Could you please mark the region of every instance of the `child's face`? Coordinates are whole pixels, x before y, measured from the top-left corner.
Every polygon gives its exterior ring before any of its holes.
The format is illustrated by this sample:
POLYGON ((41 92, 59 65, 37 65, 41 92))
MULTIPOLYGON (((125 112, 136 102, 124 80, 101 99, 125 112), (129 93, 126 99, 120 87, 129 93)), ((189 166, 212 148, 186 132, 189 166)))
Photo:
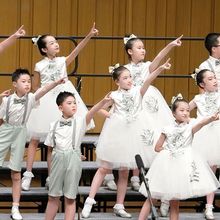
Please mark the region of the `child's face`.
POLYGON ((131 74, 129 70, 124 70, 120 75, 118 81, 117 79, 116 83, 119 87, 120 88, 126 90, 127 90, 131 89, 132 85, 132 79, 131 74))
POLYGON ((177 122, 181 123, 184 122, 188 122, 190 114, 189 104, 185 102, 179 102, 177 107, 175 111, 174 113, 173 111, 173 114, 177 122))
POLYGON ((145 57, 146 53, 146 52, 143 42, 141 40, 137 40, 135 41, 134 42, 131 50, 130 48, 128 51, 129 55, 130 54, 132 61, 137 62, 143 61, 145 57))
POLYGON ((220 59, 220 37, 217 38, 218 42, 215 46, 216 47, 212 47, 212 54, 215 58, 220 59))
POLYGON ((217 81, 216 77, 214 73, 210 71, 206 71, 204 74, 203 83, 201 83, 201 85, 204 89, 204 90, 208 92, 212 92, 217 91, 218 87, 217 81))
POLYGON ((48 57, 55 57, 58 52, 59 54, 60 49, 59 51, 59 45, 56 39, 52 36, 48 36, 44 39, 46 43, 46 48, 45 48, 42 50, 46 53, 48 57))
POLYGON ((62 115, 66 118, 69 118, 73 116, 76 112, 77 111, 77 107, 76 102, 74 97, 70 96, 69 95, 59 107, 60 111, 64 114, 62 115))
POLYGON ((29 75, 25 74, 21 75, 20 75, 19 79, 15 82, 13 82, 13 86, 15 87, 16 93, 20 96, 22 96, 30 92, 31 86, 31 79, 29 75))

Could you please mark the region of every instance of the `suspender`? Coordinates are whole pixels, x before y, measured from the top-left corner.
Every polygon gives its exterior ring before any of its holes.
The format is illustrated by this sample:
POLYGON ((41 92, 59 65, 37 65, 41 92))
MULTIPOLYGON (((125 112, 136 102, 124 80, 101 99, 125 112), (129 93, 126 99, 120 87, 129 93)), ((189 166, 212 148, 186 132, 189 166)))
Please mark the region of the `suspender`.
MULTIPOLYGON (((74 150, 75 148, 75 142, 76 128, 76 120, 75 119, 71 122, 73 122, 73 126, 72 139, 72 146, 74 150)), ((56 140, 55 142, 56 137, 55 136, 55 132, 57 128, 58 124, 60 121, 61 120, 59 120, 55 122, 52 135, 52 139, 54 144, 54 148, 56 145, 56 140)))
MULTIPOLYGON (((25 122, 26 117, 27 113, 28 101, 28 97, 29 97, 27 93, 26 98, 25 107, 23 115, 22 124, 22 126, 25 122)), ((11 96, 9 96, 7 101, 6 112, 6 122, 9 123, 9 109, 11 98, 11 96)))

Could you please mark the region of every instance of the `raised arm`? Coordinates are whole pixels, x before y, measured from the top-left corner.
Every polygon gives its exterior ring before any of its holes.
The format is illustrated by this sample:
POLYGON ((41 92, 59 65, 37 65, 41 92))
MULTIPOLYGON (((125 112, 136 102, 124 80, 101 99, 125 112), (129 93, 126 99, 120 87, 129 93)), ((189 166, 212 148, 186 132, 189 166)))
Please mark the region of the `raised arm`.
POLYGON ((67 67, 72 61, 73 63, 73 61, 79 53, 86 45, 92 37, 98 35, 98 31, 95 27, 95 23, 94 22, 93 26, 88 34, 77 46, 69 55, 69 56, 66 57, 66 63, 67 67))
POLYGON ((181 38, 184 36, 182 35, 176 39, 168 44, 168 45, 159 52, 150 65, 149 68, 150 73, 154 71, 154 70, 158 68, 159 65, 163 58, 165 58, 165 57, 171 50, 173 48, 177 46, 181 46, 182 45, 181 38))
POLYGON ((0 96, 0 105, 2 102, 3 97, 6 97, 10 95, 11 94, 11 90, 9 90, 11 89, 7 90, 1 93, 0 96))
POLYGON ((197 108, 197 106, 195 102, 193 101, 195 100, 191 100, 189 104, 189 110, 191 111, 196 108, 197 108))
POLYGON ((169 62, 170 58, 164 63, 164 64, 160 66, 154 71, 150 74, 149 74, 140 90, 142 96, 144 96, 145 93, 150 85, 153 81, 163 70, 170 69, 171 65, 169 62))
POLYGON ((113 101, 111 97, 110 98, 110 93, 108 93, 103 99, 92 107, 89 111, 86 116, 86 122, 88 125, 94 116, 95 114, 96 113, 105 106, 108 106, 106 105, 111 106, 113 103, 113 101))
POLYGON ((9 46, 16 41, 16 39, 21 37, 25 35, 25 30, 23 28, 23 24, 16 32, 0 43, 0 53, 2 52, 9 46))
POLYGON ((194 134, 198 131, 204 126, 214 121, 219 120, 219 112, 217 112, 217 113, 211 116, 207 117, 203 119, 192 128, 192 133, 194 134))
POLYGON ((41 83, 40 76, 39 72, 37 72, 35 71, 33 75, 32 82, 32 91, 35 92, 41 87, 41 83))
POLYGON ((166 138, 167 137, 163 134, 161 134, 155 146, 155 151, 157 152, 161 152, 159 151, 163 150, 163 145, 166 138))

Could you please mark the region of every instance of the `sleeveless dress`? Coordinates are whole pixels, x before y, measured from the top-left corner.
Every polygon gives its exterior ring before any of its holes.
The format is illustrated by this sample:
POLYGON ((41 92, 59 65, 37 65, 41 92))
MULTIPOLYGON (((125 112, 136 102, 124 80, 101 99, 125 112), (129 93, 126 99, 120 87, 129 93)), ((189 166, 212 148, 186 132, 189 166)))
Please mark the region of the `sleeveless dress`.
MULTIPOLYGON (((165 127, 162 132, 166 137, 164 148, 160 153, 158 153, 151 166, 146 176, 149 181, 149 186, 152 197, 156 199, 171 200, 179 200, 196 197, 204 196, 210 193, 215 191, 220 185, 208 164, 191 146, 193 137, 192 132, 192 128, 194 124, 195 120, 192 120, 188 123, 183 123, 179 124, 175 123, 175 125, 171 126, 165 127)), ((139 191, 145 196, 147 197, 146 189, 144 184, 142 183, 139 191)))
POLYGON ((102 167, 113 169, 119 169, 124 168, 133 169, 137 167, 135 160, 135 155, 140 154, 145 162, 145 166, 149 166, 150 159, 146 153, 145 148, 152 144, 153 138, 153 134, 151 130, 145 130, 145 133, 143 135, 143 130, 145 123, 153 124, 152 123, 150 118, 144 119, 140 117, 140 113, 142 106, 142 97, 140 93, 140 87, 136 86, 129 90, 120 89, 111 93, 111 98, 113 99, 114 103, 111 110, 111 116, 105 120, 105 122, 99 138, 96 150, 97 160, 98 164, 102 167))
MULTIPOLYGON (((213 122, 212 122, 204 127, 196 133, 193 142, 193 148, 200 153, 203 157, 211 166, 214 165, 220 165, 220 121, 218 120, 213 122)), ((197 107, 197 116, 198 120, 202 119, 203 118, 214 114, 220 110, 220 93, 218 92, 206 92, 202 94, 200 94, 195 96, 193 100, 196 103, 197 107)))
MULTIPOLYGON (((44 96, 40 99, 40 106, 32 111, 29 119, 27 124, 28 132, 29 139, 32 138, 44 141, 49 130, 50 123, 60 118, 61 114, 56 103, 57 96, 60 92, 67 91, 73 93, 76 99, 77 106, 77 110, 76 115, 82 117, 84 117, 88 111, 85 105, 80 96, 71 82, 71 81, 67 80, 64 84, 60 84, 50 91, 44 96)), ((67 77, 66 61, 66 57, 57 57, 52 60, 46 57, 35 65, 35 71, 39 73, 41 82, 41 87, 58 79, 63 77, 67 77)), ((94 128, 94 121, 92 121, 88 129, 94 128)))

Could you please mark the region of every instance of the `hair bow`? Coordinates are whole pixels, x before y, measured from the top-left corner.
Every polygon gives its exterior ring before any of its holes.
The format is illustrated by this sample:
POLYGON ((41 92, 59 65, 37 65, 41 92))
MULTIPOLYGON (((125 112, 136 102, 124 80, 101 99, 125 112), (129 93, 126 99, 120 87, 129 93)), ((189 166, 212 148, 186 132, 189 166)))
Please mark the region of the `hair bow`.
POLYGON ((173 105, 173 103, 177 100, 182 100, 183 98, 182 94, 180 92, 177 96, 173 96, 171 100, 171 105, 173 105))
POLYGON ((36 45, 37 45, 37 43, 39 39, 41 36, 41 35, 36 36, 38 37, 33 37, 32 40, 33 44, 36 45))
POLYGON ((118 63, 113 66, 109 66, 109 73, 112 73, 115 69, 119 67, 121 65, 118 63))
POLYGON ((197 75, 200 71, 201 70, 197 68, 195 69, 193 74, 191 74, 191 76, 196 82, 197 75))
POLYGON ((123 38, 124 42, 124 44, 128 44, 126 43, 131 39, 136 38, 138 37, 133 34, 132 33, 129 37, 125 37, 123 38))

